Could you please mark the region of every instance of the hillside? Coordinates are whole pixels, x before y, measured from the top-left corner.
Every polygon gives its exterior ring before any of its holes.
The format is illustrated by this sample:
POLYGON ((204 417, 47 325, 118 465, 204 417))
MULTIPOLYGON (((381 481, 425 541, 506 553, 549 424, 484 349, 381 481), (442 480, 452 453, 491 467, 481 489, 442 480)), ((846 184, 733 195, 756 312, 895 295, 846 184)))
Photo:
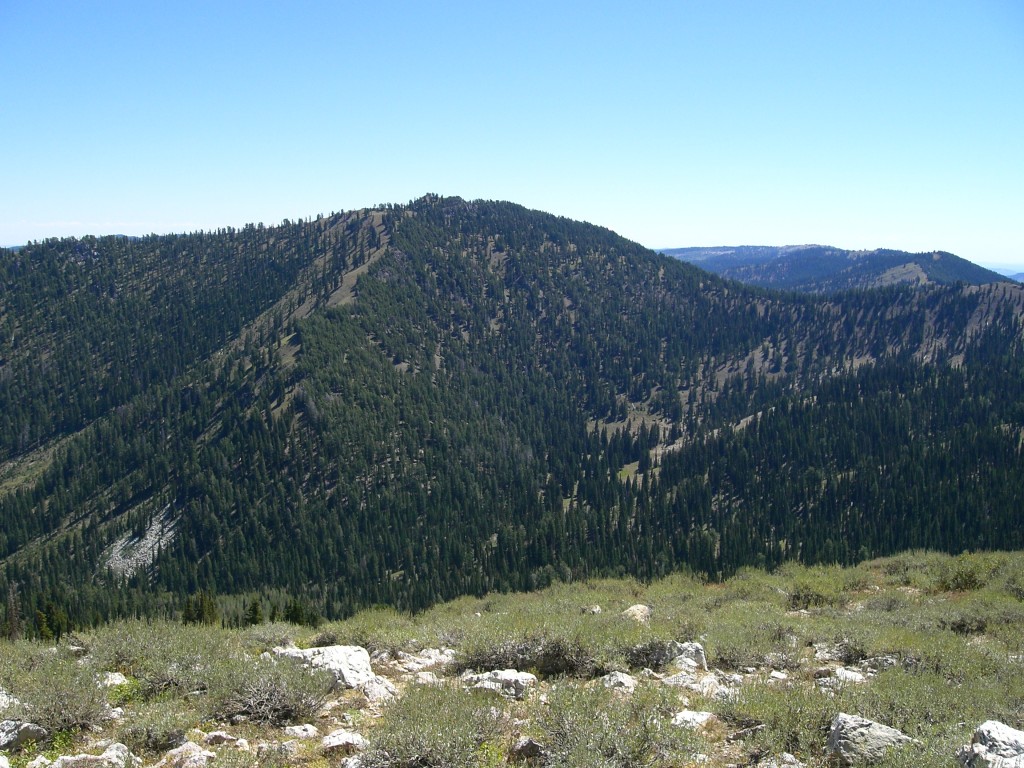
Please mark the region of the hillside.
POLYGON ((378 608, 315 629, 263 619, 258 601, 248 607, 243 628, 219 627, 215 606, 206 623, 127 620, 44 643, 0 640, 0 765, 65 768, 224 765, 241 768, 341 765, 347 768, 493 768, 510 765, 556 768, 656 768, 752 766, 783 768, 1016 765, 1024 751, 1024 727, 1024 636, 1024 556, 1017 552, 951 556, 920 552, 860 564, 854 568, 785 566, 772 574, 748 568, 722 583, 709 584, 680 573, 645 585, 632 580, 602 580, 556 585, 536 593, 463 598, 414 615, 378 608), (866 724, 893 743, 843 736, 866 724))
POLYGON ((752 246, 710 248, 682 248, 666 249, 661 252, 699 266, 721 276, 759 287, 817 292, 832 292, 862 288, 873 288, 900 284, 915 285, 963 283, 977 285, 1006 281, 1005 277, 952 254, 944 252, 912 253, 895 250, 850 251, 827 246, 805 245, 778 247, 752 246))
POLYGON ((22 614, 80 626, 134 614, 177 614, 202 592, 270 599, 279 612, 337 617, 374 603, 417 609, 457 595, 542 587, 554 581, 623 573, 650 579, 684 567, 719 579, 749 564, 850 562, 918 546, 946 550, 1024 546, 1018 499, 1024 498, 1022 320, 1024 293, 1017 285, 896 287, 821 297, 776 294, 726 281, 594 227, 508 204, 429 196, 413 203, 282 224, 179 236, 46 241, 0 255, 0 588, 15 596, 22 614))

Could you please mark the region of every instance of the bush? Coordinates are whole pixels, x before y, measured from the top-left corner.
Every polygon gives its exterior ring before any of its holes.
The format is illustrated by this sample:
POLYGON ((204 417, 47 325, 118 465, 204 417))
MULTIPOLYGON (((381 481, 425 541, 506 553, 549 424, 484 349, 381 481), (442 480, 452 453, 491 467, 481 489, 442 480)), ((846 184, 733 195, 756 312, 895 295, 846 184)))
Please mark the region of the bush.
POLYGON ((546 764, 549 768, 589 768, 593 766, 630 768, 634 766, 674 766, 687 763, 705 747, 702 736, 695 730, 671 725, 671 716, 680 708, 672 693, 660 687, 641 687, 630 697, 622 697, 607 689, 560 685, 549 694, 548 704, 537 717, 539 733, 535 738, 548 749, 546 764))
POLYGON ((119 727, 118 738, 134 753, 161 753, 181 745, 185 740, 185 735, 188 730, 196 725, 198 718, 186 709, 180 700, 151 703, 133 714, 119 727))
POLYGON ((260 657, 252 658, 239 652, 222 658, 210 671, 206 708, 211 717, 222 720, 241 718, 257 723, 278 725, 310 720, 325 702, 333 683, 333 678, 322 671, 305 669, 293 660, 260 657))
POLYGON ((360 763, 364 768, 391 768, 395 766, 406 766, 418 768, 473 768, 498 764, 507 750, 508 740, 502 733, 503 720, 502 713, 493 707, 496 698, 485 693, 473 693, 450 687, 417 686, 409 689, 403 697, 388 707, 378 727, 372 732, 370 749, 363 753, 360 763))
POLYGON ((0 662, 0 687, 21 702, 8 710, 8 714, 28 719, 46 729, 52 734, 62 731, 77 731, 97 726, 103 721, 108 709, 105 692, 99 686, 94 668, 87 664, 80 664, 76 658, 63 649, 53 649, 26 642, 7 647, 0 662))

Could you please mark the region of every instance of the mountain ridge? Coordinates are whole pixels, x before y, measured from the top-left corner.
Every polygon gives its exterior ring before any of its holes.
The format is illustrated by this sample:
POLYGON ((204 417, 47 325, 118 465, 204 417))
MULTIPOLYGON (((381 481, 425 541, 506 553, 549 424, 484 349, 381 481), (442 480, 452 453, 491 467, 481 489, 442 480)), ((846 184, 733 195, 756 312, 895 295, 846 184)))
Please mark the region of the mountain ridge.
POLYGON ((266 227, 127 241, 102 239, 51 241, 2 258, 0 478, 0 589, 17 583, 26 605, 63 604, 76 622, 94 623, 119 614, 171 612, 202 589, 231 594, 283 589, 331 617, 380 602, 416 609, 459 594, 540 587, 554 580, 629 573, 647 579, 684 567, 718 578, 745 564, 774 565, 787 559, 847 562, 919 545, 945 549, 1022 545, 1014 500, 1021 492, 1021 321, 1024 293, 1012 284, 883 289, 818 297, 774 293, 729 282, 620 238, 607 230, 505 203, 428 196, 415 202, 266 227), (135 570, 109 568, 115 550, 130 562, 132 545, 148 552, 135 570))

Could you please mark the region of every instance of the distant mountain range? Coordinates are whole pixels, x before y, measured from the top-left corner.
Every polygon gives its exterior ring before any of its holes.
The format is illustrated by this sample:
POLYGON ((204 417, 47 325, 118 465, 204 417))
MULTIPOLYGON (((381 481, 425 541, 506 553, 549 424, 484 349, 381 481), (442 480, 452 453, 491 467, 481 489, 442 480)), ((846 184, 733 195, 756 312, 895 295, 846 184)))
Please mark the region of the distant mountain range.
POLYGON ((721 276, 762 287, 817 292, 832 292, 850 289, 879 287, 898 284, 922 285, 963 283, 977 285, 1006 281, 1006 277, 948 252, 911 253, 897 250, 882 249, 867 251, 853 251, 819 245, 774 246, 705 247, 662 249, 663 253, 696 265, 721 276))

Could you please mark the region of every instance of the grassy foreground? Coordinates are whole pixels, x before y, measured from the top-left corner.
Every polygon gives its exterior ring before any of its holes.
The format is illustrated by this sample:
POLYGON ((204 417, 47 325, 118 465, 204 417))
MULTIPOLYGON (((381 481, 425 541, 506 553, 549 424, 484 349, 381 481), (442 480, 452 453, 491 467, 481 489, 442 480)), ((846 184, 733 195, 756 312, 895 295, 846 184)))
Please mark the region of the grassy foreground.
POLYGON ((910 553, 849 568, 787 566, 772 574, 748 569, 722 584, 706 584, 681 574, 647 585, 624 579, 557 585, 540 592, 461 599, 413 616, 379 608, 315 630, 286 624, 259 624, 240 631, 165 622, 119 622, 51 648, 27 641, 0 644, 0 688, 16 702, 0 697, 0 718, 29 719, 50 731, 48 740, 6 753, 14 768, 22 768, 36 758, 100 751, 111 740, 123 742, 148 765, 196 731, 224 729, 254 745, 250 750, 213 746, 217 765, 338 765, 343 758, 325 750, 318 739, 288 741, 286 724, 311 723, 323 734, 343 726, 362 733, 369 745, 360 758, 362 766, 496 766, 511 763, 562 766, 766 765, 787 751, 809 766, 833 765, 825 750, 827 728, 837 711, 860 715, 902 730, 920 743, 887 757, 878 766, 954 766, 953 752, 984 719, 1024 728, 1024 553, 947 555, 910 553), (331 692, 328 678, 262 652, 292 642, 298 645, 361 645, 372 653, 374 673, 388 677, 399 689, 394 701, 371 703, 358 691, 331 692), (506 668, 532 672, 540 681, 519 700, 469 688, 461 673, 506 668), (670 662, 670 641, 703 643, 710 672, 697 671, 697 684, 676 687, 662 680, 681 670, 670 662), (452 648, 455 661, 432 669, 437 683, 402 668, 400 659, 428 648, 452 648), (673 715, 684 709, 715 713, 702 728, 672 725, 673 715), (607 688, 599 677, 618 670, 636 678, 635 691, 607 688), (636 603, 651 607, 648 624, 625 618, 621 612, 636 603), (517 753, 513 745, 529 737, 544 748, 543 758, 517 753), (111 706, 124 710, 119 719, 110 719, 111 706))

